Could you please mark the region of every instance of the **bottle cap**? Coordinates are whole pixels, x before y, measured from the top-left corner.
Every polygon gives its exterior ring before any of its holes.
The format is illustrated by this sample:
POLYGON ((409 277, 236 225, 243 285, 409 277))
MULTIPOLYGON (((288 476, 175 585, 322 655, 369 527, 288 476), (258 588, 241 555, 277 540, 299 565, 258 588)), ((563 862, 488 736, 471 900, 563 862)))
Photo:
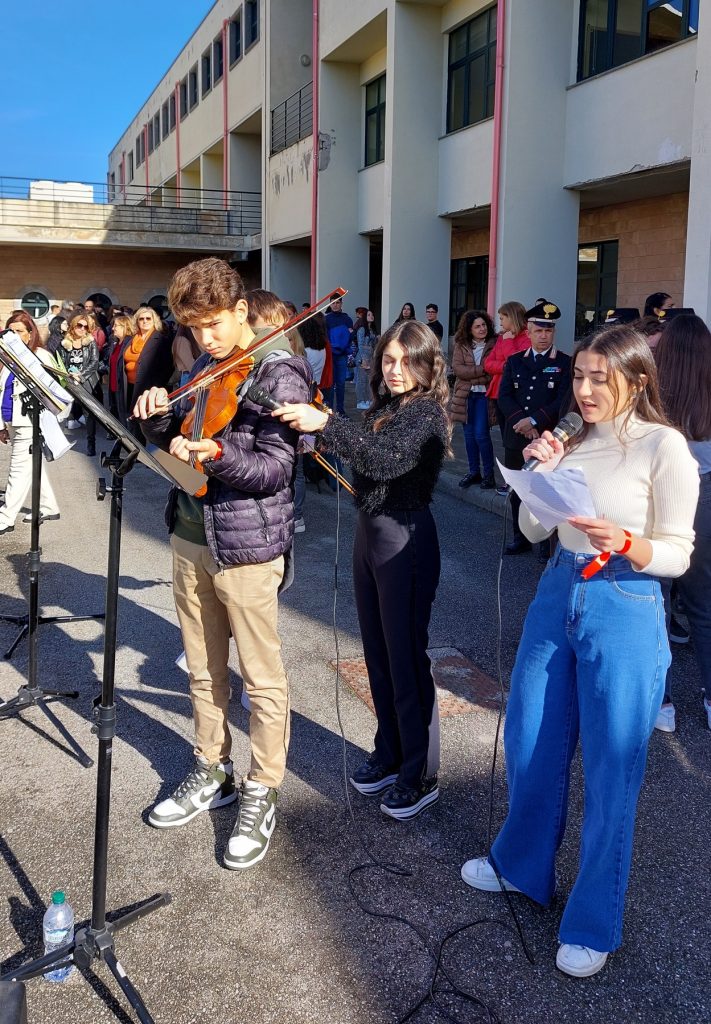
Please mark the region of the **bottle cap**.
POLYGON ((53 892, 52 897, 52 903, 56 905, 61 905, 65 903, 65 894, 62 890, 58 890, 53 892))

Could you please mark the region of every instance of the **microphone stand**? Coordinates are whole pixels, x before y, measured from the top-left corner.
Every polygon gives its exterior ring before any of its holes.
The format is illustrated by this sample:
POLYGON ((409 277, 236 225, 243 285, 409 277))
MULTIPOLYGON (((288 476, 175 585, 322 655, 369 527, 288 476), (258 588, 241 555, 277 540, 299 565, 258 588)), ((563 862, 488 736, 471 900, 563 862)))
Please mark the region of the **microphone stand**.
POLYGON ((16 696, 0 704, 0 721, 48 699, 76 699, 79 695, 78 691, 66 691, 44 688, 39 685, 38 630, 39 625, 70 622, 104 618, 104 613, 80 616, 69 615, 59 616, 44 616, 39 614, 39 581, 41 565, 41 550, 39 542, 41 517, 40 504, 42 465, 42 451, 40 425, 40 401, 28 391, 22 398, 25 413, 30 416, 32 423, 32 444, 31 537, 29 555, 29 587, 28 612, 23 615, 0 614, 0 621, 12 623, 20 627, 19 633, 4 656, 9 660, 23 638, 28 637, 29 668, 27 684, 20 687, 16 696))
POLYGON ((108 490, 111 494, 108 573, 107 578, 103 675, 101 695, 94 702, 94 732, 98 735, 99 753, 97 772, 96 812, 91 915, 90 925, 78 931, 69 943, 9 973, 10 981, 21 981, 41 975, 51 969, 73 963, 85 971, 94 960, 101 959, 107 964, 141 1024, 154 1024, 154 1021, 115 953, 114 933, 171 902, 170 893, 156 894, 134 909, 121 911, 110 923, 106 917, 106 897, 111 779, 112 742, 115 735, 117 714, 114 693, 120 553, 124 479, 135 463, 138 454, 136 450, 121 456, 121 442, 117 441, 109 455, 102 454, 101 464, 112 472, 112 480, 109 488, 102 477, 97 482, 97 500, 103 500, 108 490))

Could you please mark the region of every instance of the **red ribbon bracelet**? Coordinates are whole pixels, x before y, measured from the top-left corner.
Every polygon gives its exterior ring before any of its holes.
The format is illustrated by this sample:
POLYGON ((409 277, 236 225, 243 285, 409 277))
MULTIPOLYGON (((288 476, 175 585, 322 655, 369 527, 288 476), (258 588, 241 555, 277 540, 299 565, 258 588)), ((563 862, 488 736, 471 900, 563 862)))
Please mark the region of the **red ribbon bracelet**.
POLYGON ((590 579, 606 565, 610 558, 612 553, 625 554, 629 551, 633 539, 631 534, 628 530, 623 530, 625 541, 621 548, 617 549, 613 552, 609 551, 602 552, 585 567, 581 573, 582 578, 586 580, 590 579))

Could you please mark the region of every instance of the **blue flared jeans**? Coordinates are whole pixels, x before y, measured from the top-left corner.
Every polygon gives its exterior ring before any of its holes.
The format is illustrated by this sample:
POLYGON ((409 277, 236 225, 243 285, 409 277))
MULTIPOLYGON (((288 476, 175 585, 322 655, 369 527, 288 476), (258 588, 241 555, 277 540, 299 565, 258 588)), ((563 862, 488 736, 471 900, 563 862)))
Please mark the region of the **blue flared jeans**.
POLYGON ((629 877, 637 802, 643 779, 648 743, 661 702, 670 656, 660 584, 656 578, 634 571, 625 557, 613 555, 605 568, 587 582, 580 575, 590 558, 558 547, 547 565, 527 616, 512 677, 505 729, 509 813, 492 849, 490 858, 504 877, 537 902, 548 905, 555 890, 555 858, 565 832, 571 762, 580 738, 584 773, 584 808, 578 874, 563 913, 559 935, 561 942, 584 945, 599 951, 612 951, 621 944, 624 901, 629 877))
POLYGON ((467 419, 463 426, 463 431, 470 475, 482 472, 484 477, 492 475, 494 471, 494 454, 489 425, 488 400, 484 392, 470 392, 467 401, 467 419))

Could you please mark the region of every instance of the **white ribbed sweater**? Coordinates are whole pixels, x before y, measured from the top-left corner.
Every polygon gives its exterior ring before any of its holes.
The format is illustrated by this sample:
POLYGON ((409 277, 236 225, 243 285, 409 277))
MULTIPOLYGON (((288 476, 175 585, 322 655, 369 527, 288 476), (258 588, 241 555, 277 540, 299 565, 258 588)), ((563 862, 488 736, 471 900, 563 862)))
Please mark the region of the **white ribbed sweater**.
MULTIPOLYGON (((694 539, 693 525, 699 490, 698 467, 683 436, 673 428, 650 424, 633 417, 621 437, 625 414, 614 420, 591 426, 584 441, 560 462, 568 467, 580 467, 584 472, 597 514, 651 543, 653 550, 652 560, 642 571, 654 576, 675 577, 682 575, 688 567, 694 539)), ((566 549, 587 554, 598 553, 591 545, 586 535, 564 522, 557 527, 560 543, 566 549)), ((519 520, 522 532, 534 543, 543 540, 551 534, 522 505, 519 520)))

